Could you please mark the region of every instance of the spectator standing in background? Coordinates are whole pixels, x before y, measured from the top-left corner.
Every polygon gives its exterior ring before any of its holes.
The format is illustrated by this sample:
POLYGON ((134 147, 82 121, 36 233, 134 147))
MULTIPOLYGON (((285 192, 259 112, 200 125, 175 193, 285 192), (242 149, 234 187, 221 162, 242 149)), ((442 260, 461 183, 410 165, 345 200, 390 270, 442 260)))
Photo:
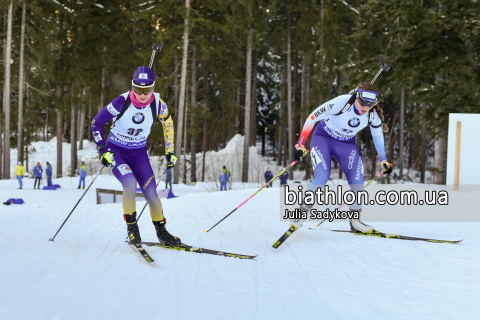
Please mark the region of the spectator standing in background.
POLYGON ((47 186, 53 186, 52 179, 52 168, 49 162, 46 162, 46 166, 47 166, 46 170, 47 178, 47 186))
POLYGON ((86 165, 85 164, 83 160, 81 163, 80 172, 80 174, 79 185, 77 189, 81 189, 80 188, 83 181, 83 189, 85 189, 85 180, 87 173, 86 165))
MULTIPOLYGON (((280 186, 283 186, 287 184, 287 179, 288 181, 289 175, 288 170, 284 170, 286 171, 280 176, 280 186)), ((285 165, 283 168, 284 169, 286 169, 285 165)))
MULTIPOLYGON (((273 174, 270 169, 270 167, 267 167, 267 171, 265 173, 265 182, 267 183, 273 178, 273 174)), ((272 183, 269 183, 267 187, 272 187, 272 183)))
POLYGON ((23 185, 23 181, 22 183, 24 172, 24 167, 21 161, 19 161, 17 166, 16 168, 16 172, 17 178, 19 182, 19 189, 22 189, 23 185))
POLYGON ((170 185, 170 189, 172 189, 172 182, 171 184, 172 176, 172 166, 167 165, 166 172, 166 181, 165 188, 166 190, 169 183, 170 185))
POLYGON ((36 189, 37 182, 38 180, 38 189, 40 189, 40 185, 43 171, 42 167, 40 163, 41 162, 37 162, 37 164, 33 170, 34 176, 35 174, 34 189, 36 189))
POLYGON ((227 185, 230 175, 230 173, 228 169, 226 169, 226 166, 223 166, 223 169, 220 175, 221 185, 221 190, 222 192, 224 188, 225 190, 226 192, 227 190, 227 185))

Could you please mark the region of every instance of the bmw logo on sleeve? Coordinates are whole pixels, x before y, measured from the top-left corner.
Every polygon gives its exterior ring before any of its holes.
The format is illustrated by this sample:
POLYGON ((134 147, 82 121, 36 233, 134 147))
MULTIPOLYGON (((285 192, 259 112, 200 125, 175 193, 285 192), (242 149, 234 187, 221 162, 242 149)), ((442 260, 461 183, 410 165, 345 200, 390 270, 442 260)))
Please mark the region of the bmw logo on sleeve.
POLYGON ((140 112, 133 114, 132 121, 136 124, 140 124, 144 121, 145 117, 146 116, 142 113, 140 112))
POLYGON ((348 124, 349 126, 354 128, 359 126, 360 124, 360 120, 358 118, 354 117, 355 118, 351 118, 348 122, 348 124))

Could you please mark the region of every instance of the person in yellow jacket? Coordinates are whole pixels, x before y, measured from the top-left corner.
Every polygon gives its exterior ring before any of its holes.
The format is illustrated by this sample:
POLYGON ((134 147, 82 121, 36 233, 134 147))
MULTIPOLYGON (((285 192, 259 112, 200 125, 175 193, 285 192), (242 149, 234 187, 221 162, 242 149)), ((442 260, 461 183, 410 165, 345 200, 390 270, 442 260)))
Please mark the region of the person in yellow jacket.
POLYGON ((20 187, 18 188, 21 189, 22 189, 23 185, 22 181, 24 173, 25 172, 24 167, 21 161, 19 161, 16 168, 16 172, 17 178, 19 182, 20 187))
POLYGON ((80 176, 79 185, 77 189, 81 189, 80 188, 83 181, 83 189, 85 189, 85 179, 87 175, 87 169, 85 164, 83 160, 81 163, 80 172, 80 176))

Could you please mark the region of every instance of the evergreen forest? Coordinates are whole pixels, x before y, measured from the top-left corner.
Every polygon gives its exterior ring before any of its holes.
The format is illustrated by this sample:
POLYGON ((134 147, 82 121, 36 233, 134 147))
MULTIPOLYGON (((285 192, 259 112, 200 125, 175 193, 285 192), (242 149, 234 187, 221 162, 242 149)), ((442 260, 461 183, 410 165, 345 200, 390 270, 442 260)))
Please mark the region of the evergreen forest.
MULTIPOLYGON (((2 52, 1 82, 2 108, 0 115, 0 179, 11 179, 15 173, 10 172, 10 149, 16 148, 19 162, 28 158, 28 147, 32 142, 57 138, 57 178, 62 175, 62 142, 80 142, 77 148, 82 149, 84 138, 93 141, 90 124, 97 113, 117 96, 131 89, 131 80, 137 66, 148 66, 154 42, 164 46, 157 54, 152 68, 156 76, 155 90, 167 104, 175 123, 175 153, 181 163, 183 154, 195 154, 222 149, 233 136, 240 134, 245 138, 242 181, 248 181, 248 146, 257 146, 257 152, 281 165, 292 163, 293 150, 307 116, 320 105, 339 95, 346 94, 363 82, 370 81, 380 69, 379 59, 392 67, 376 80, 385 123, 390 129, 384 134, 387 157, 399 169, 391 181, 406 180, 409 169, 417 174, 417 182, 445 184, 448 113, 480 113, 480 4, 478 0, 302 0, 202 0, 1 0, 0 5, 2 52), (426 172, 433 173, 433 181, 425 181, 426 172)), ((379 171, 379 162, 369 128, 357 136, 367 178, 379 171)), ((161 124, 155 124, 146 146, 151 155, 164 155, 165 149, 161 124)), ((191 157, 191 176, 180 177, 177 169, 174 173, 174 182, 197 181, 199 174, 195 169, 195 157, 191 157)), ((295 175, 294 179, 312 178, 311 167, 308 156, 298 167, 305 173, 295 175)), ((77 166, 76 143, 72 143, 72 156, 72 176, 77 166)), ((109 126, 104 126, 104 135, 108 134, 109 126)))

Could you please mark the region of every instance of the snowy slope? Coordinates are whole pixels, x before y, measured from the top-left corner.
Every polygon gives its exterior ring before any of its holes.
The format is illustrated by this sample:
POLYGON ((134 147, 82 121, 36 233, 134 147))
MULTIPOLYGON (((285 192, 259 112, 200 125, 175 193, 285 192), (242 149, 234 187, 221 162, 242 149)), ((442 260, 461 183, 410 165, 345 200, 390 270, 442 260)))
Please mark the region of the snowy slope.
MULTIPOLYGON (((290 319, 478 319, 480 291, 480 246, 479 223, 372 223, 377 229, 386 232, 443 239, 466 239, 461 244, 455 245, 383 239, 307 229, 311 224, 307 223, 276 251, 271 246, 288 227, 288 223, 279 221, 279 188, 265 189, 208 234, 202 233, 256 191, 252 189, 223 192, 206 192, 205 188, 174 185, 182 197, 162 201, 170 232, 188 244, 243 254, 260 254, 253 261, 174 251, 158 248, 146 248, 156 262, 148 264, 124 242, 126 230, 121 204, 95 205, 95 187, 121 188, 112 176, 100 176, 53 243, 49 242, 83 191, 76 189, 76 178, 59 179, 63 189, 48 191, 28 189, 19 190, 9 181, 0 181, 0 193, 2 202, 11 197, 25 199, 25 205, 0 206, 0 319, 290 319)), ((155 233, 147 212, 139 221, 143 241, 156 241, 155 233)), ((462 199, 465 207, 476 211, 478 194, 462 199)), ((322 229, 347 229, 347 222, 323 223, 322 229)), ((376 211, 386 210, 381 206, 370 206, 367 210, 376 211)), ((389 210, 405 211, 403 206, 392 206, 389 210)), ((409 189, 424 188, 413 184, 409 189)), ((145 204, 140 201, 137 210, 145 204)))

